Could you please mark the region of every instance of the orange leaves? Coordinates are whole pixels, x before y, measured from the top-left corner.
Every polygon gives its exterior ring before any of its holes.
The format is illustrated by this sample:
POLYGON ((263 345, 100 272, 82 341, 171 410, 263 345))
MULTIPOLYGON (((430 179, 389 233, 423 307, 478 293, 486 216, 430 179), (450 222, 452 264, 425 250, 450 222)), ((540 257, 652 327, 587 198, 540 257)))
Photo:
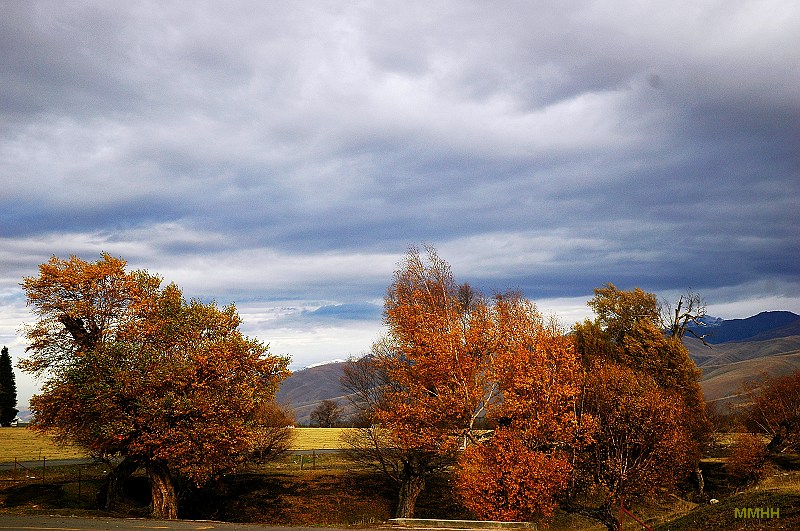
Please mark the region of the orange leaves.
POLYGON ((800 370, 786 375, 777 377, 768 377, 764 374, 759 381, 750 382, 744 390, 751 403, 745 414, 745 418, 749 426, 755 431, 764 433, 772 437, 769 447, 770 451, 784 452, 789 450, 796 451, 800 446, 800 370))
POLYGON ((547 453, 531 450, 513 430, 502 428, 495 431, 494 436, 487 442, 467 448, 460 456, 457 474, 457 490, 465 505, 481 519, 507 521, 529 521, 549 517, 556 509, 558 495, 565 490, 569 478, 570 466, 564 455, 547 453))
POLYGON ((459 460, 458 487, 476 513, 501 519, 539 517, 553 512, 555 496, 565 488, 569 470, 564 453, 581 434, 575 412, 582 367, 571 340, 552 322, 546 322, 531 302, 515 292, 499 295, 490 300, 479 295, 467 285, 457 286, 446 263, 429 248, 424 259, 415 249, 410 252, 389 289, 385 304, 389 338, 374 347, 371 362, 386 379, 381 398, 373 403, 372 417, 391 433, 393 442, 407 451, 452 456, 471 438, 477 422, 484 420, 504 426, 491 441, 467 448, 459 460))
POLYGON ((38 318, 35 324, 24 329, 30 344, 28 351, 32 354, 19 365, 26 371, 42 374, 49 369, 69 365, 82 352, 91 350, 101 341, 113 341, 123 328, 138 317, 136 311, 142 304, 143 298, 158 288, 160 280, 143 272, 125 273, 125 261, 103 253, 101 260, 91 263, 72 256, 68 261, 52 257, 47 263, 40 265, 40 276, 23 278, 22 286, 26 294, 28 304, 38 318))
POLYGON ((596 434, 596 442, 591 451, 589 468, 597 473, 595 480, 610 493, 629 498, 650 494, 660 488, 672 486, 692 468, 693 443, 690 432, 685 424, 686 411, 677 393, 659 387, 653 379, 613 362, 591 368, 588 378, 585 407, 597 420, 599 428, 596 434))
POLYGON ((23 280, 29 303, 40 318, 28 331, 32 353, 26 368, 35 372, 50 371, 42 393, 31 400, 39 429, 52 431, 101 455, 124 455, 145 463, 153 459, 164 461, 172 469, 199 483, 234 465, 249 447, 258 427, 258 406, 273 397, 279 382, 288 375, 288 358, 270 355, 265 344, 245 337, 238 328, 241 322, 234 306, 219 308, 216 304, 185 300, 180 289, 173 284, 160 288, 160 279, 142 271, 126 273, 124 261, 105 255, 94 264, 73 257, 67 261, 54 258, 40 268, 40 276, 23 280))
POLYGON ((487 418, 500 426, 489 441, 466 449, 459 460, 458 487, 465 504, 483 518, 503 520, 529 520, 549 517, 556 507, 558 497, 566 488, 571 468, 567 458, 581 439, 589 436, 577 422, 575 408, 580 389, 581 367, 572 342, 552 323, 546 323, 531 302, 515 294, 497 297, 492 309, 494 328, 493 370, 502 399, 489 403, 487 418))

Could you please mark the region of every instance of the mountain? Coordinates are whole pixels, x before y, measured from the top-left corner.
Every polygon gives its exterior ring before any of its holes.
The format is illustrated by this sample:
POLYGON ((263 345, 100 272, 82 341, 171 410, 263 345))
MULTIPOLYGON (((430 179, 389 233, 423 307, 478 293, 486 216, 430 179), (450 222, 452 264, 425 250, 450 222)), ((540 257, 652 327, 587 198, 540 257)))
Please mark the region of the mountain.
POLYGON ((800 370, 800 334, 758 341, 741 341, 718 344, 707 347, 698 340, 685 338, 684 342, 696 364, 702 371, 701 383, 706 401, 717 401, 725 404, 739 400, 738 394, 746 383, 759 378, 762 373, 772 376, 779 376, 800 370))
POLYGON ((346 390, 341 386, 340 380, 343 374, 344 362, 331 362, 310 367, 296 371, 282 383, 276 396, 277 402, 291 408, 294 412, 295 420, 298 425, 308 425, 312 410, 324 400, 333 400, 344 410, 348 409, 349 403, 346 390))
POLYGON ((737 341, 765 339, 800 334, 800 316, 789 311, 770 311, 761 313, 745 319, 722 320, 714 317, 704 319, 705 326, 699 327, 690 327, 696 332, 701 335, 705 334, 707 343, 716 344, 737 341))
MULTIPOLYGON (((759 377, 761 373, 777 376, 800 370, 800 316, 791 312, 780 311, 776 312, 764 312, 746 319, 725 320, 717 318, 709 318, 701 333, 712 334, 708 339, 711 346, 705 346, 697 339, 686 336, 684 342, 693 360, 703 372, 701 382, 706 400, 724 404, 737 401, 739 391, 745 383, 759 377)), ((323 400, 334 400, 346 413, 349 409, 347 393, 340 384, 344 363, 334 362, 304 369, 296 372, 282 384, 277 396, 278 401, 294 409, 296 422, 301 425, 308 424, 311 411, 323 400)))
POLYGON ((702 371, 701 383, 706 401, 717 402, 724 406, 741 401, 740 393, 744 385, 764 375, 779 376, 800 370, 800 316, 789 311, 761 312, 747 319, 723 320, 712 318, 707 325, 699 329, 698 333, 707 334, 706 340, 711 346, 703 345, 699 340, 686 336, 684 342, 693 360, 702 371))

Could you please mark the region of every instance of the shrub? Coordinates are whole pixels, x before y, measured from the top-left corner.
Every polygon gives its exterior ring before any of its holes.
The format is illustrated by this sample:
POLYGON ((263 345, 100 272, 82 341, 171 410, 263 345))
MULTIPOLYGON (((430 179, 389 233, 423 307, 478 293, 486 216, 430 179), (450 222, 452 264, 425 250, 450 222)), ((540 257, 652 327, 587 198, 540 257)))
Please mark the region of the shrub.
POLYGON ((736 434, 735 439, 729 450, 729 455, 724 467, 731 481, 738 485, 750 484, 764 478, 768 472, 767 453, 766 446, 759 436, 749 433, 736 434))

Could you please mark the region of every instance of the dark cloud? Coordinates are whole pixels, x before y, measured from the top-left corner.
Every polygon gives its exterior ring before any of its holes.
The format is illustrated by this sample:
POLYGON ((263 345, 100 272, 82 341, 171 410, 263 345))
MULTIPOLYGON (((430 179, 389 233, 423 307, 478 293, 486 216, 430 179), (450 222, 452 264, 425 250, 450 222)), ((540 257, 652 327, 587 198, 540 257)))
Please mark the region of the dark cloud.
MULTIPOLYGON (((488 292, 517 288, 534 298, 568 302, 570 316, 579 315, 574 302, 606 282, 670 294, 691 286, 739 317, 773 303, 800 312, 799 182, 800 97, 798 93, 800 7, 729 1, 722 9, 683 2, 652 4, 562 2, 554 6, 518 1, 500 7, 474 2, 406 2, 397 7, 341 4, 185 3, 141 2, 125 6, 91 1, 66 3, 42 1, 9 3, 0 19, 0 242, 0 272, 3 313, 23 315, 17 283, 52 254, 96 258, 103 249, 179 283, 192 295, 245 303, 251 331, 299 358, 361 343, 366 347, 380 326, 378 306, 398 259, 411 244, 433 243, 459 276, 488 292)), ((3 321, 2 335, 16 337, 13 326, 3 321)))

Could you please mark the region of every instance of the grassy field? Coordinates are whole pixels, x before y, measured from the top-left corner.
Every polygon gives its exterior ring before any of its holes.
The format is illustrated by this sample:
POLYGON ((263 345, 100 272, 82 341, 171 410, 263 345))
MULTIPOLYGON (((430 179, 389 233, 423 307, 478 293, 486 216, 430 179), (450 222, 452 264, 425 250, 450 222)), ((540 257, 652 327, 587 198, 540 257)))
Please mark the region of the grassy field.
POLYGON ((339 439, 342 432, 352 429, 353 428, 296 428, 292 431, 296 434, 292 444, 292 449, 297 450, 334 449, 338 449, 343 448, 339 439))
MULTIPOLYGON (((13 462, 15 458, 20 461, 40 460, 44 457, 48 460, 81 458, 86 456, 80 449, 59 446, 49 437, 37 434, 26 428, 0 428, 0 462, 13 462)), ((342 446, 339 440, 340 433, 348 428, 296 428, 292 431, 295 435, 292 445, 292 450, 303 450, 338 449, 342 446)))
POLYGON ((53 439, 47 436, 37 434, 31 430, 20 427, 16 428, 2 427, 0 431, 0 462, 13 462, 15 458, 20 461, 40 460, 45 457, 47 460, 85 458, 84 452, 79 449, 59 446, 53 439))

